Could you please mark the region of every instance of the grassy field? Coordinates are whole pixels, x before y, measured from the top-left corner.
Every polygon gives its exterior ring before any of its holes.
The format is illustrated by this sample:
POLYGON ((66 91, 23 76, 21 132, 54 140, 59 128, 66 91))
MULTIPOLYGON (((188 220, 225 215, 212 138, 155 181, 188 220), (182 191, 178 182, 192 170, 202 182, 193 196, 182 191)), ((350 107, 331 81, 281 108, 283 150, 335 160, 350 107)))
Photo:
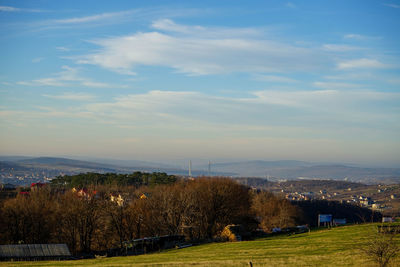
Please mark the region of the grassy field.
MULTIPOLYGON (((86 266, 90 265, 101 266, 212 266, 249 266, 250 260, 256 266, 376 266, 366 258, 364 254, 358 248, 368 241, 368 236, 376 232, 376 226, 371 224, 338 227, 330 230, 326 229, 307 233, 289 236, 284 235, 260 239, 253 241, 247 241, 231 243, 213 243, 182 249, 174 249, 159 253, 137 256, 107 258, 88 260, 40 262, 0 262, 0 266, 86 266)), ((400 266, 400 257, 393 262, 393 266, 400 266)))

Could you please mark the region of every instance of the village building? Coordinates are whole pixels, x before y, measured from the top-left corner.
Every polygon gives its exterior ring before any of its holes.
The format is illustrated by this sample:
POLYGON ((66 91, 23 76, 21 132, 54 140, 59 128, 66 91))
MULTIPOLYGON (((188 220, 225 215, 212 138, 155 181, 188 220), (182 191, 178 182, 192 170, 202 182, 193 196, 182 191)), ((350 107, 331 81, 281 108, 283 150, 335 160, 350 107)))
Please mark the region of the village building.
POLYGON ((20 244, 18 245, 0 245, 0 261, 19 261, 30 260, 28 261, 37 260, 61 260, 68 259, 72 256, 66 244, 20 244))
POLYGON ((110 194, 110 201, 113 202, 117 203, 118 206, 123 206, 124 204, 124 200, 121 195, 122 194, 110 194))

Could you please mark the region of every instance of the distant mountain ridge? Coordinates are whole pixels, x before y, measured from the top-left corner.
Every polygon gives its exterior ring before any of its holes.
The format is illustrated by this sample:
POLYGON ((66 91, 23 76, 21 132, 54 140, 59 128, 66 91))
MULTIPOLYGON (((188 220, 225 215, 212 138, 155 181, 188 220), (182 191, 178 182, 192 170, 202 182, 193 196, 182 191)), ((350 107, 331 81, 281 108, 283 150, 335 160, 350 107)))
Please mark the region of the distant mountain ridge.
POLYGON ((314 163, 291 160, 285 160, 281 161, 252 161, 228 163, 216 163, 211 165, 212 171, 225 172, 229 171, 235 173, 235 176, 242 177, 268 177, 284 179, 310 178, 344 180, 354 181, 388 179, 395 181, 400 182, 400 168, 369 168, 349 166, 341 164, 325 164, 321 165, 314 163))
POLYGON ((67 158, 45 157, 39 157, 37 158, 18 160, 16 163, 27 165, 53 166, 60 166, 77 168, 94 169, 117 169, 121 167, 117 166, 86 161, 76 160, 67 158))
MULTIPOLYGON (((182 175, 187 175, 189 170, 182 169, 164 164, 160 164, 141 161, 123 161, 125 166, 120 165, 96 162, 59 157, 36 157, 32 158, 24 157, 2 157, 9 160, 9 161, 0 161, 0 166, 4 166, 8 171, 12 169, 20 171, 33 170, 31 169, 56 170, 68 174, 84 173, 89 172, 99 172, 103 173, 107 172, 124 173, 131 173, 136 171, 147 172, 165 172, 169 174, 182 175), (141 166, 135 166, 134 163, 140 163, 144 165, 141 166), (128 163, 133 163, 132 166, 128 163), (10 161, 10 160, 14 159, 14 161, 10 161)), ((192 170, 192 174, 195 176, 205 175, 206 173, 200 170, 192 170)), ((233 173, 227 173, 223 172, 219 173, 213 172, 212 175, 217 175, 221 176, 225 175, 233 175, 233 173)), ((120 162, 117 160, 109 160, 109 162, 120 162)))
POLYGON ((250 167, 290 167, 307 166, 311 166, 312 164, 313 163, 303 161, 291 160, 268 161, 259 160, 254 160, 250 161, 238 162, 218 163, 213 164, 211 165, 218 168, 220 167, 236 165, 244 166, 247 165, 250 167))
MULTIPOLYGON (((292 160, 265 161, 261 160, 253 160, 251 161, 215 163, 211 163, 211 176, 218 176, 245 177, 263 177, 273 180, 292 179, 330 179, 374 183, 386 180, 391 182, 400 183, 400 168, 368 168, 349 166, 342 164, 318 164, 304 161, 292 160)), ((126 160, 98 159, 103 162, 97 162, 58 157, 38 157, 34 158, 22 157, 8 157, 2 156, 0 159, 7 159, 7 161, 0 161, 0 166, 4 171, 17 170, 22 171, 34 168, 57 170, 67 173, 92 172, 105 172, 128 173, 136 171, 155 172, 165 172, 169 174, 182 175, 188 175, 188 170, 164 164, 133 160, 126 160), (122 165, 116 164, 122 161, 122 165), (141 166, 134 166, 135 163, 141 166)), ((197 176, 208 175, 208 165, 203 165, 192 168, 192 175, 197 176)))

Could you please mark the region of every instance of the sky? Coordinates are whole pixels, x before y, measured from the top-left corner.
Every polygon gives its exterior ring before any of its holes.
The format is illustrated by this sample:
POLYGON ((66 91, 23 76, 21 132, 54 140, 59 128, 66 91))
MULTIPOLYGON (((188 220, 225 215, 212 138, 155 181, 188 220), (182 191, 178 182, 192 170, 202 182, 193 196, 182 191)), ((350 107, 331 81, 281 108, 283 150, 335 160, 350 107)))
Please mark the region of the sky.
POLYGON ((398 167, 400 162, 400 0, 316 1, 122 1, 45 1, 0 1, 0 155, 62 156, 89 157, 162 161, 183 159, 238 160, 274 160, 289 159, 319 162, 335 162, 398 167))

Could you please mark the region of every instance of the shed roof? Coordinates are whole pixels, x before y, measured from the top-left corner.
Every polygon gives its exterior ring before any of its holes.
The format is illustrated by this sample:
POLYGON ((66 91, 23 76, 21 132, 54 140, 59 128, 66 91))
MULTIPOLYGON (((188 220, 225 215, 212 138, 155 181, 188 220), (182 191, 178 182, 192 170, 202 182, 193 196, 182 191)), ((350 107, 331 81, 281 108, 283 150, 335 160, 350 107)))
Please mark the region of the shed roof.
POLYGON ((30 257, 63 257, 72 256, 66 244, 22 244, 20 245, 0 245, 0 258, 12 258, 19 257, 17 258, 30 257))

